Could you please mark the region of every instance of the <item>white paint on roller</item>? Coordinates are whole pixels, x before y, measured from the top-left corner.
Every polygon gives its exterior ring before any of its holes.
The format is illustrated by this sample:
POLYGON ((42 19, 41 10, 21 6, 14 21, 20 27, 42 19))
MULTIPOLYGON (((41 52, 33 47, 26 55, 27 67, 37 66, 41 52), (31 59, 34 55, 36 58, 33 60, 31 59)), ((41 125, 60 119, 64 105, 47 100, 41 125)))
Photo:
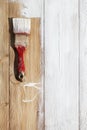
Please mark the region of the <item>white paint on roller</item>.
POLYGON ((18 18, 13 18, 13 31, 15 34, 18 33, 25 33, 30 34, 31 24, 31 20, 30 19, 18 18))

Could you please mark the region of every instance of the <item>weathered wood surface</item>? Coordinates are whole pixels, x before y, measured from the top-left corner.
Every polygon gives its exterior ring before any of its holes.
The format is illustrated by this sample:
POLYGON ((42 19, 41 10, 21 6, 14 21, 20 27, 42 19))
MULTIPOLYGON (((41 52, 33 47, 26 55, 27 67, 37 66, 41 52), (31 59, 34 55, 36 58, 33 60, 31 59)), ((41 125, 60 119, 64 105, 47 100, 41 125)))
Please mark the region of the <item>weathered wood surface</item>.
POLYGON ((38 83, 40 82, 40 75, 41 77, 40 68, 40 38, 39 33, 40 23, 40 19, 32 19, 31 32, 31 33, 25 55, 24 54, 25 60, 25 65, 26 69, 25 80, 23 83, 20 83, 20 82, 16 80, 14 73, 14 68, 15 54, 13 49, 10 45, 10 129, 13 130, 37 130, 38 120, 38 107, 39 99, 38 101, 39 93, 38 95, 39 90, 33 88, 29 88, 26 84, 33 82, 38 83), (34 100, 30 102, 29 103, 29 99, 33 100, 32 99, 36 96, 35 100, 34 100), (26 85, 25 87, 23 86, 26 85))
MULTIPOLYGON (((15 35, 11 34, 10 39, 10 120, 10 130, 38 130, 38 118, 39 110, 38 112, 39 104, 39 89, 32 88, 27 86, 26 84, 30 83, 41 83, 41 47, 40 48, 41 43, 40 36, 40 18, 32 18, 31 21, 31 33, 29 37, 29 41, 27 47, 24 57, 25 57, 25 65, 26 69, 25 80, 23 83, 18 82, 15 77, 17 69, 14 63, 15 59, 15 54, 17 59, 17 55, 14 49, 14 36, 15 35), (23 86, 26 85, 25 87, 23 86), (32 100, 34 101, 29 101, 32 100)), ((16 17, 27 17, 21 14, 21 10, 23 7, 21 3, 9 1, 9 18, 16 17)), ((41 84, 38 86, 36 87, 41 87, 41 84)), ((11 25, 11 22, 10 23, 11 25)))
POLYGON ((87 2, 86 0, 82 1, 84 0, 80 0, 80 130, 86 130, 87 128, 87 2))
POLYGON ((79 65, 78 63, 79 61, 78 57, 79 53, 78 27, 78 0, 66 0, 68 1, 62 0, 46 0, 45 3, 45 130, 79 130, 79 103, 78 105, 79 98, 79 83, 78 85, 79 79, 79 67, 78 69, 79 65))
MULTIPOLYGON (((86 10, 87 6, 87 0, 82 0, 78 1, 78 0, 45 0, 45 11, 43 14, 45 13, 45 24, 44 28, 45 32, 45 39, 42 37, 45 43, 45 130, 87 130, 87 105, 86 101, 87 97, 86 87, 87 85, 86 66, 87 62, 86 57, 87 42, 86 37, 86 28, 87 16, 86 10), (78 18, 80 14, 80 19, 78 18)), ((0 43, 1 41, 0 48, 0 130, 42 130, 44 125, 42 120, 43 116, 43 105, 38 104, 43 102, 42 101, 39 96, 39 92, 42 89, 37 89, 26 87, 22 87, 26 84, 32 82, 40 82, 41 75, 40 56, 41 51, 40 48, 40 43, 41 39, 39 39, 40 33, 40 19, 32 19, 32 28, 31 33, 25 55, 26 73, 26 77, 25 82, 21 83, 15 79, 16 67, 14 71, 15 52, 14 47, 14 36, 12 33, 12 39, 10 39, 10 67, 9 64, 9 56, 8 25, 8 18, 17 17, 44 17, 40 15, 42 15, 42 0, 9 0, 9 3, 7 3, 7 0, 0 0, 0 43), (29 103, 29 99, 33 99, 34 96, 36 96, 35 100, 29 103), (9 66, 10 68, 10 81, 9 78, 9 66), (39 129, 38 126, 38 121, 39 123, 39 129), (8 97, 10 93, 10 98, 8 97)), ((43 93, 40 93, 40 94, 43 99, 43 93)), ((37 85, 40 87, 42 85, 37 85)))
POLYGON ((8 5, 6 0, 0 0, 0 130, 9 130, 9 48, 8 33, 8 5))

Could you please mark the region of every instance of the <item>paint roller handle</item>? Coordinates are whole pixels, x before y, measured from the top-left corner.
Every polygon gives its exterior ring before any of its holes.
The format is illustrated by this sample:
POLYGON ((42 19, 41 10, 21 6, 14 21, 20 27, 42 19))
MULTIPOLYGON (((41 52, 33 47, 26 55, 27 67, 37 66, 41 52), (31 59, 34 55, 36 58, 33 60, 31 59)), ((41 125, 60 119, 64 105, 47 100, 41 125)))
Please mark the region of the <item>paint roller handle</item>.
POLYGON ((25 50, 25 46, 16 46, 16 49, 18 53, 18 76, 19 80, 21 80, 22 81, 24 76, 25 70, 24 57, 23 57, 25 50))

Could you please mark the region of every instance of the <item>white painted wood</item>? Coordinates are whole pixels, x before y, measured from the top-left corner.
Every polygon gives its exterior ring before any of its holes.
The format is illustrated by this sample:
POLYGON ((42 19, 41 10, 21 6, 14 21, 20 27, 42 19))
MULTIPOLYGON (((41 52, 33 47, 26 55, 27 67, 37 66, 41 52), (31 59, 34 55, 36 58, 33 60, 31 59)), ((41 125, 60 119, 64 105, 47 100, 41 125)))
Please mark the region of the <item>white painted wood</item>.
POLYGON ((79 62, 78 56, 79 54, 79 49, 78 30, 79 32, 78 25, 78 0, 46 0, 45 3, 45 130, 79 130, 79 114, 78 116, 79 111, 78 110, 79 102, 78 96, 79 88, 78 81, 79 83, 79 78, 78 74, 79 66, 78 62, 79 62))
POLYGON ((87 130, 87 0, 80 0, 80 130, 87 130))

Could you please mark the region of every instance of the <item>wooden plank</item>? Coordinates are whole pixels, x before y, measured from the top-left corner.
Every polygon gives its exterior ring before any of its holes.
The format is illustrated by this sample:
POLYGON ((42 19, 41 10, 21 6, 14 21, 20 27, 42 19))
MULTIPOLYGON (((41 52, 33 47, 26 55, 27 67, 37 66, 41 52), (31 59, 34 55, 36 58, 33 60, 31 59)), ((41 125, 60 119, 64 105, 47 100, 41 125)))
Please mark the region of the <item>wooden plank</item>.
POLYGON ((24 87, 25 84, 31 83, 35 82, 36 83, 40 82, 40 40, 39 31, 40 19, 32 19, 31 32, 30 40, 28 45, 27 48, 25 56, 26 75, 26 77, 25 82, 21 83, 18 81, 16 79, 14 75, 14 63, 15 57, 14 52, 12 48, 11 46, 10 48, 10 129, 13 130, 37 130, 38 120, 38 90, 34 89, 35 88, 24 87), (29 100, 29 99, 33 100, 32 102, 27 101, 29 100), (32 99, 36 96, 35 100, 32 99), (27 102, 23 102, 26 100, 27 102))
POLYGON ((20 16, 21 18, 21 11, 20 11, 22 6, 23 5, 19 4, 19 2, 15 0, 14 2, 9 0, 8 0, 9 4, 9 18, 15 17, 19 17, 20 16))
POLYGON ((82 1, 84 0, 80 0, 80 130, 86 130, 87 128, 87 2, 86 0, 82 1))
POLYGON ((9 49, 8 34, 8 7, 7 0, 0 0, 0 130, 9 130, 9 49))
MULTIPOLYGON (((40 18, 32 18, 31 21, 31 34, 29 37, 29 42, 27 47, 26 52, 24 56, 25 58, 26 74, 25 81, 22 83, 16 80, 16 79, 15 75, 17 70, 16 71, 16 66, 14 65, 15 57, 15 55, 17 59, 17 55, 14 49, 14 36, 15 35, 11 34, 10 45, 11 43, 10 50, 10 129, 13 130, 37 130, 38 128, 38 116, 39 98, 39 89, 35 89, 30 87, 24 87, 26 84, 31 83, 40 83, 41 79, 41 67, 40 63, 41 57, 40 37, 40 18), (30 102, 28 101, 33 100, 30 102)), ((20 4, 21 3, 16 3, 15 5, 14 1, 13 3, 9 3, 10 4, 9 11, 9 17, 22 17, 21 13, 16 13, 19 12, 20 12, 20 5, 15 6, 17 5, 16 4, 20 4), (11 12, 13 9, 13 5, 16 9, 13 14, 11 12), (10 5, 12 4, 12 6, 10 5)), ((42 86, 40 85, 39 85, 40 87, 42 86)), ((38 85, 37 86, 38 88, 38 85)))
POLYGON ((79 52, 78 27, 78 0, 66 0, 68 1, 62 0, 47 0, 45 3, 45 130, 79 130, 78 100, 78 93, 79 87, 78 83, 79 79, 78 72, 78 56, 79 52))

